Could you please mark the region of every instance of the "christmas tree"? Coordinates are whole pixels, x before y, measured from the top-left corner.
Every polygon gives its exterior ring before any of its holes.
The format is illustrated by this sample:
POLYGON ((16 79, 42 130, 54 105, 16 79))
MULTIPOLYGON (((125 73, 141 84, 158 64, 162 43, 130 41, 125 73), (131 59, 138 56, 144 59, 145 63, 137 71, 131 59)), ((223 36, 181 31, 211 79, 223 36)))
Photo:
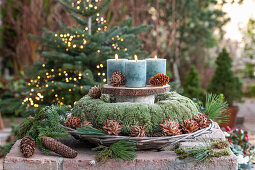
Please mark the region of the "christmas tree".
POLYGON ((223 94, 227 101, 229 105, 233 105, 233 100, 237 99, 241 99, 243 93, 242 92, 242 84, 239 79, 239 78, 236 77, 231 69, 232 67, 232 60, 229 55, 229 53, 225 50, 227 49, 223 49, 216 61, 217 68, 211 81, 208 86, 208 92, 210 92, 216 94, 223 94))
POLYGON ((28 84, 30 90, 27 97, 24 99, 23 104, 30 106, 37 107, 45 105, 50 105, 54 103, 71 105, 87 93, 90 87, 99 84, 95 82, 106 82, 105 73, 105 63, 107 58, 114 58, 114 54, 118 54, 122 58, 131 58, 135 53, 141 57, 146 57, 146 53, 141 50, 142 46, 140 41, 135 35, 147 29, 149 27, 143 25, 136 27, 131 27, 131 20, 127 20, 122 26, 109 29, 106 23, 106 19, 100 14, 107 9, 110 3, 110 0, 58 0, 58 2, 64 6, 77 23, 77 25, 70 27, 62 23, 59 23, 63 31, 56 33, 47 29, 43 29, 44 37, 31 36, 43 44, 43 48, 39 52, 44 60, 44 63, 39 62, 30 69, 29 75, 32 75, 33 79, 28 84))
POLYGON ((184 95, 190 98, 196 98, 202 101, 206 100, 205 99, 205 91, 202 89, 201 84, 200 77, 198 72, 194 66, 192 66, 189 72, 186 77, 185 82, 183 88, 184 86, 184 95))

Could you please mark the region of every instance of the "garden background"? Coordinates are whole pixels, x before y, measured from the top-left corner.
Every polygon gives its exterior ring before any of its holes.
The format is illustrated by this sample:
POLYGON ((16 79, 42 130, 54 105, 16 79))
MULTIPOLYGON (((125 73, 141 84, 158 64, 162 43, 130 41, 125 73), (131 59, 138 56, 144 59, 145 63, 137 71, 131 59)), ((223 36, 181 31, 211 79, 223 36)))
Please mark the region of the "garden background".
MULTIPOLYGON (((223 95, 230 106, 239 106, 239 111, 234 119, 235 126, 245 129, 252 135, 249 139, 254 140, 255 90, 255 14, 253 10, 255 6, 255 0, 193 0, 189 1, 165 0, 136 0, 122 1, 112 0, 110 6, 105 6, 106 10, 95 18, 92 18, 92 32, 88 33, 91 37, 87 39, 72 36, 73 41, 69 41, 72 33, 86 33, 90 28, 86 27, 87 23, 82 23, 76 15, 66 10, 64 1, 49 0, 0 0, 1 5, 0 34, 0 112, 3 118, 5 127, 9 128, 22 121, 24 117, 35 114, 43 107, 53 104, 65 105, 72 107, 81 97, 85 95, 92 86, 105 84, 106 80, 106 59, 113 58, 116 53, 125 58, 138 54, 141 59, 156 56, 167 59, 167 73, 170 78, 171 89, 198 102, 205 103, 207 93, 213 93, 219 95, 223 95), (101 37, 96 34, 101 31, 106 33, 101 37), (75 41, 82 44, 71 44, 75 41), (97 26, 97 30, 93 30, 93 26, 97 26)), ((4 136, 10 132, 3 131, 4 136)))

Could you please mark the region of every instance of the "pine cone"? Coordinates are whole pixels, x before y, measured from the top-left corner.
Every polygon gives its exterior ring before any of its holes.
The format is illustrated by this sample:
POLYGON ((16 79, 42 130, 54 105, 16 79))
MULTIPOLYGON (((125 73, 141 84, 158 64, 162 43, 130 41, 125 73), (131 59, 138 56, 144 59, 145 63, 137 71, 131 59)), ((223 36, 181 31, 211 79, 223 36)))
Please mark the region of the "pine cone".
POLYGON ((145 128, 144 127, 139 125, 140 126, 135 125, 133 126, 132 127, 130 136, 135 137, 145 137, 146 135, 145 136, 146 131, 145 133, 145 128))
POLYGON ((89 126, 93 127, 92 123, 86 120, 84 120, 83 122, 82 120, 81 127, 85 127, 89 126))
POLYGON ((122 74, 124 73, 118 72, 114 72, 111 77, 110 82, 111 85, 115 87, 120 87, 118 86, 124 85, 125 79, 124 75, 122 74))
POLYGON ((195 120, 190 118, 189 120, 184 120, 184 121, 181 126, 182 126, 183 131, 190 133, 197 131, 199 128, 199 127, 196 121, 195 120))
POLYGON ((116 135, 116 136, 120 133, 122 128, 123 128, 123 125, 119 125, 119 121, 117 120, 118 121, 114 120, 107 120, 107 122, 105 122, 105 126, 103 127, 106 132, 111 135, 116 135))
POLYGON ((171 80, 170 79, 167 75, 163 74, 156 74, 155 76, 151 77, 150 81, 149 79, 149 84, 152 86, 163 86, 167 84, 169 84, 167 83, 171 80))
POLYGON ((159 124, 163 127, 163 131, 169 135, 172 136, 176 135, 180 135, 181 133, 181 129, 179 129, 179 123, 177 122, 171 121, 171 120, 169 121, 165 121, 165 123, 163 124, 159 124))
POLYGON ((72 116, 68 118, 67 119, 65 123, 66 126, 73 129, 79 128, 81 125, 81 123, 80 118, 72 116))
POLYGON ((91 98, 98 99, 101 97, 102 93, 101 92, 101 88, 99 87, 95 87, 97 86, 93 87, 90 89, 88 94, 91 98))
POLYGON ((194 117, 194 120, 198 123, 199 129, 202 129, 207 127, 211 124, 210 123, 208 119, 208 116, 204 114, 199 114, 199 115, 194 117))
POLYGON ((20 150, 24 157, 27 158, 31 157, 34 154, 35 150, 35 142, 33 138, 26 136, 27 137, 23 137, 21 140, 20 145, 20 150))
POLYGON ((75 158, 78 154, 78 152, 69 147, 54 139, 50 137, 44 136, 42 138, 42 142, 45 147, 50 150, 64 157, 69 158, 75 158))

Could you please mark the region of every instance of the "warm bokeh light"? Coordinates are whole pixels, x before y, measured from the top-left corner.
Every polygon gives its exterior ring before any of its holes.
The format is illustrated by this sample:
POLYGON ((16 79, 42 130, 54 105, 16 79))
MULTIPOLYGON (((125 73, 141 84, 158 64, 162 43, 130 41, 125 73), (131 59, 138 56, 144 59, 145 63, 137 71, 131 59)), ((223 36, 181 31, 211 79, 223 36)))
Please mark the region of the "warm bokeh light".
POLYGON ((245 29, 245 28, 247 24, 250 17, 255 17, 255 0, 244 0, 242 4, 234 3, 233 4, 229 3, 223 6, 222 10, 223 9, 231 19, 231 20, 224 28, 226 32, 225 37, 226 38, 228 38, 232 40, 236 40, 240 42, 241 42, 243 37, 241 29, 245 29))

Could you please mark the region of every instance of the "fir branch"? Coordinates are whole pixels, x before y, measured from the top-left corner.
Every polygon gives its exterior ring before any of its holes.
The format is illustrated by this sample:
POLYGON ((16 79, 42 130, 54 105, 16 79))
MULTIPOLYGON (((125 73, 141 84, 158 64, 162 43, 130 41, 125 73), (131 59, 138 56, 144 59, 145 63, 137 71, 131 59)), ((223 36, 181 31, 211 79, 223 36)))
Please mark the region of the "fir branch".
POLYGON ((104 136, 108 134, 102 131, 97 129, 90 126, 85 126, 87 127, 77 128, 77 130, 79 133, 80 134, 84 136, 92 135, 99 136, 104 136))
POLYGON ((179 156, 177 157, 181 159, 189 158, 190 161, 200 162, 205 161, 207 162, 211 160, 209 159, 213 157, 218 157, 223 156, 230 155, 230 150, 229 145, 222 145, 227 143, 224 141, 217 141, 215 142, 214 142, 209 145, 206 144, 205 146, 198 146, 190 148, 179 148, 175 149, 175 153, 179 156), (212 150, 215 148, 219 148, 224 149, 219 151, 212 150), (220 147, 218 146, 219 144, 220 146, 220 147))
POLYGON ((96 156, 96 160, 105 163, 107 160, 112 159, 121 159, 126 161, 130 161, 134 159, 137 155, 133 152, 134 150, 135 152, 136 148, 132 143, 127 140, 121 140, 113 144, 109 147, 101 145, 97 147, 92 149, 92 150, 96 151, 100 151, 96 156))
POLYGON ((65 121, 61 118, 66 117, 66 111, 70 109, 66 106, 64 106, 53 105, 44 108, 34 116, 30 116, 23 121, 15 130, 15 134, 17 137, 19 139, 25 136, 29 136, 36 140, 36 144, 43 152, 47 153, 47 149, 43 147, 41 140, 42 136, 48 136, 54 138, 67 136, 69 135, 67 131, 63 128, 57 125, 61 124, 65 121))

